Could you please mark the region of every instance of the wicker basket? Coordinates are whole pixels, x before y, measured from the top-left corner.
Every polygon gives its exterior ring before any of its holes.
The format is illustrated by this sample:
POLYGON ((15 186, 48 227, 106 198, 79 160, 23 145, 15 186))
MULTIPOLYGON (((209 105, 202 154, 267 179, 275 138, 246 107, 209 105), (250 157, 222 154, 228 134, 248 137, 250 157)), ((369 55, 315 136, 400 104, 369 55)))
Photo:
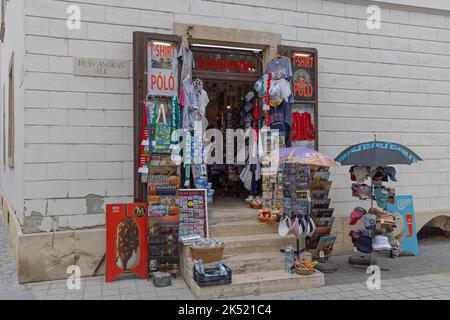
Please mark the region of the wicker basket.
POLYGON ((210 263, 223 260, 222 259, 224 250, 224 244, 221 245, 216 247, 210 248, 196 247, 191 245, 190 248, 192 258, 198 260, 202 260, 204 264, 205 263, 210 263))
POLYGON ((258 220, 260 223, 275 224, 277 220, 277 217, 273 217, 269 218, 265 217, 259 217, 258 220))
POLYGON ((296 266, 295 271, 296 273, 300 275, 311 275, 315 270, 316 269, 311 269, 297 268, 296 266))

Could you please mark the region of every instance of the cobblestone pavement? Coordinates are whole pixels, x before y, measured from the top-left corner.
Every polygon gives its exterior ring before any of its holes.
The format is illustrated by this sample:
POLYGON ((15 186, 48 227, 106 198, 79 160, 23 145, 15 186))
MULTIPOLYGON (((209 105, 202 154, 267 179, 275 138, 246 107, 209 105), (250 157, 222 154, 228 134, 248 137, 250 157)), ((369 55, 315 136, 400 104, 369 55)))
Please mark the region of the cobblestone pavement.
MULTIPOLYGON (((365 269, 353 268, 347 262, 347 256, 332 257, 332 261, 338 265, 338 272, 331 274, 326 274, 326 286, 321 288, 237 297, 231 299, 268 299, 331 300, 336 299, 365 300, 392 299, 396 300, 413 299, 441 299, 450 300, 450 241, 421 242, 419 257, 402 257, 394 259, 377 256, 378 264, 383 267, 390 268, 390 271, 381 271, 381 289, 368 290, 365 283, 368 276, 365 269)), ((172 286, 163 288, 155 288, 151 281, 142 280, 130 275, 123 275, 119 281, 106 284, 102 276, 96 277, 82 278, 80 290, 68 290, 65 281, 55 281, 18 285, 15 273, 15 265, 10 253, 9 244, 5 236, 3 225, 0 218, 0 300, 7 299, 28 299, 67 300, 79 299, 88 300, 98 299, 109 300, 159 299, 186 300, 195 299, 182 278, 173 279, 172 286)))
POLYGON ((6 236, 2 219, 0 216, 0 300, 8 300, 12 299, 17 300, 23 300, 34 299, 34 298, 28 289, 23 286, 18 284, 17 282, 15 264, 10 252, 10 248, 8 240, 6 236))

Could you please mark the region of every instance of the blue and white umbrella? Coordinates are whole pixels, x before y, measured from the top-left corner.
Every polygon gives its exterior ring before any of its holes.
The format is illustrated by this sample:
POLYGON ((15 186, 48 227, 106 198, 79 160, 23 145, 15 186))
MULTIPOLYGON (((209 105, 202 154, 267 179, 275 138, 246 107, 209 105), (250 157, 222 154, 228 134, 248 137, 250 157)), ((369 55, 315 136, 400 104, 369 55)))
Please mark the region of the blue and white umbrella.
POLYGON ((374 140, 375 141, 361 143, 350 146, 340 153, 334 160, 338 162, 342 165, 353 165, 374 167, 398 164, 404 164, 411 165, 419 161, 423 161, 421 157, 407 147, 397 143, 380 141, 374 140))

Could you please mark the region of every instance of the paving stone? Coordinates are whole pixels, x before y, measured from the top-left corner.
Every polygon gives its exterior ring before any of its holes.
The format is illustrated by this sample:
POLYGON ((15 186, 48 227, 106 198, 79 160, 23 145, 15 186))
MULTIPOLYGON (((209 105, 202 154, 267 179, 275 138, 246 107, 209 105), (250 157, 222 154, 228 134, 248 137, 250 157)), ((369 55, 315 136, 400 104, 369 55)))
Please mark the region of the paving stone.
MULTIPOLYGON (((408 299, 450 299, 450 254, 441 254, 445 252, 450 252, 450 241, 434 241, 429 243, 420 243, 421 255, 417 257, 401 257, 393 259, 377 254, 378 264, 390 268, 390 271, 382 271, 381 290, 369 290, 366 286, 367 276, 366 269, 355 268, 350 266, 347 261, 348 256, 333 257, 333 262, 338 265, 338 272, 325 275, 326 287, 259 295, 251 295, 243 297, 235 297, 227 300, 238 300, 243 298, 251 300, 285 299, 298 300, 322 299, 331 300, 339 299, 364 300, 387 299, 391 300, 408 299)), ((80 291, 68 290, 64 280, 21 285, 17 283, 15 265, 10 253, 9 245, 4 235, 3 225, 0 218, 0 260, 2 264, 0 268, 0 299, 59 299, 75 300, 80 299, 107 300, 130 299, 134 300, 141 299, 145 300, 167 299, 190 300, 195 299, 182 278, 172 279, 172 286, 163 288, 155 288, 151 281, 143 280, 131 274, 122 275, 117 281, 110 283, 105 283, 104 276, 82 278, 80 291)))

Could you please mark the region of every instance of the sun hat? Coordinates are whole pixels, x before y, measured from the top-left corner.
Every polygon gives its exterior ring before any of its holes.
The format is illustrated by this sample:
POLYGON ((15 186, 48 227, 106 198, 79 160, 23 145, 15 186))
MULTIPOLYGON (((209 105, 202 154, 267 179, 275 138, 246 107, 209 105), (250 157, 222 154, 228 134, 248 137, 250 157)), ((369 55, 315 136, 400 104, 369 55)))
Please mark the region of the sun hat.
POLYGON ((371 214, 367 214, 365 215, 364 216, 364 224, 365 228, 369 230, 373 230, 376 228, 376 224, 377 218, 375 215, 371 214))
POLYGON ((373 250, 372 243, 372 239, 368 236, 361 235, 356 241, 355 245, 357 249, 361 252, 366 253, 371 253, 373 250))
POLYGON ((395 167, 389 166, 385 167, 384 167, 383 171, 391 181, 396 182, 397 182, 396 175, 396 171, 395 167))
POLYGON ((366 184, 360 184, 362 185, 358 185, 358 195, 360 200, 364 200, 371 199, 372 195, 372 187, 366 184))
POLYGON ((313 219, 312 218, 308 216, 307 219, 308 224, 309 228, 309 233, 304 236, 310 237, 313 236, 314 233, 316 229, 316 226, 313 219))
POLYGON ((291 227, 291 221, 289 217, 286 216, 282 218, 281 219, 279 223, 278 230, 279 235, 283 237, 288 235, 289 232, 291 227))
POLYGON ((392 215, 388 214, 385 214, 381 216, 376 220, 379 222, 384 225, 390 225, 395 226, 396 224, 396 223, 392 215))
POLYGON ((392 248, 390 244, 389 243, 388 237, 382 235, 379 235, 375 236, 372 246, 373 250, 377 251, 386 250, 391 250, 392 248))
POLYGON ((349 225, 355 225, 367 212, 364 208, 360 207, 356 207, 351 213, 349 217, 349 225))
POLYGON ((353 173, 358 183, 363 183, 368 175, 368 171, 366 167, 359 166, 355 166, 353 169, 353 173))
POLYGON ((303 225, 298 217, 296 217, 292 223, 291 229, 290 230, 293 235, 297 238, 299 238, 303 237, 305 230, 303 225))
POLYGON ((351 238, 353 244, 355 245, 358 238, 363 235, 363 232, 360 230, 351 230, 349 233, 349 235, 351 238))

